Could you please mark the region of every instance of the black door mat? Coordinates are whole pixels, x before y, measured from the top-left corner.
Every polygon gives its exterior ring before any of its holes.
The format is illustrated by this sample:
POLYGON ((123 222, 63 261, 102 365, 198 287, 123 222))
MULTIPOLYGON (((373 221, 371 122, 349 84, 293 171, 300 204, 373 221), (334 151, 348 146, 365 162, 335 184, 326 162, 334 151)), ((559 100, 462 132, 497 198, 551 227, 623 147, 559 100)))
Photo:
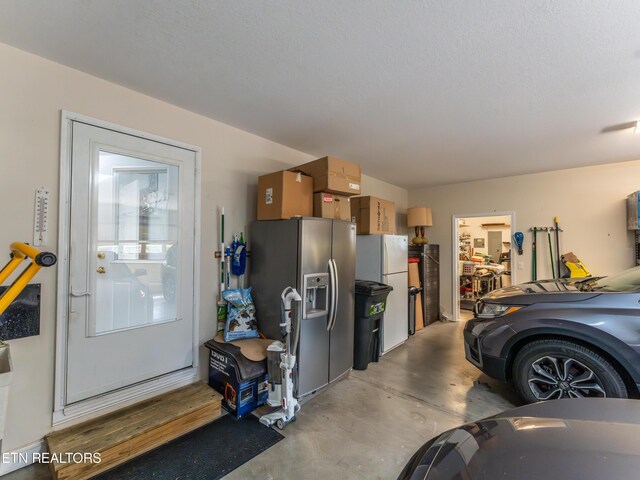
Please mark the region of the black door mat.
POLYGON ((217 420, 115 468, 96 476, 92 480, 217 480, 239 467, 284 438, 280 433, 259 423, 258 419, 252 415, 237 421, 228 414, 217 420))

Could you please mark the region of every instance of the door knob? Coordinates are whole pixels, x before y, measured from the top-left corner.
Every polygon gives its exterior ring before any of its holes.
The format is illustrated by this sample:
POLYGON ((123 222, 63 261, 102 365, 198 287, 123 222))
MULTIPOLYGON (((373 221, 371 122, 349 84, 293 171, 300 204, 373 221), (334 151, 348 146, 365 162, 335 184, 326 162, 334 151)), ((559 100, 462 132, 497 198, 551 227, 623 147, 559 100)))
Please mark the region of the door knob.
POLYGON ((103 266, 99 266, 97 269, 97 273, 101 274, 105 274, 106 272, 105 268, 103 266))
POLYGON ((97 258, 100 259, 104 259, 105 257, 105 253, 103 252, 98 252, 97 254, 97 258))

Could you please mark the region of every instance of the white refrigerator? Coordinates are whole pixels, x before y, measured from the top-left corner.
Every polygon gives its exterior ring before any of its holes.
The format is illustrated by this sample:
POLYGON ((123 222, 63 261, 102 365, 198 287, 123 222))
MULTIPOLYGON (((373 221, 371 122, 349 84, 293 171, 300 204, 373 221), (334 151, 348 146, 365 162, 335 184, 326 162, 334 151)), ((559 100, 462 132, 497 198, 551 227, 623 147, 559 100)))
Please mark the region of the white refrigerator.
POLYGON ((385 354, 406 341, 408 337, 408 237, 401 235, 356 235, 356 279, 376 281, 393 286, 393 291, 389 294, 383 319, 381 339, 381 354, 385 354))

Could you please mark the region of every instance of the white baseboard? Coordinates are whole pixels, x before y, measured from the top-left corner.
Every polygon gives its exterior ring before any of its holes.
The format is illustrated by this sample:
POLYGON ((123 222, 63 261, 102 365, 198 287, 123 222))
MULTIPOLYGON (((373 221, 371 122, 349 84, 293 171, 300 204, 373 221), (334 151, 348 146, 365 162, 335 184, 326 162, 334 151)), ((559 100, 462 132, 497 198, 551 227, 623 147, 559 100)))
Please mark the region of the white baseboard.
POLYGON ((44 440, 39 441, 19 449, 15 449, 9 452, 4 452, 0 457, 0 476, 4 475, 29 465, 33 464, 33 455, 37 453, 43 453, 44 449, 44 440))

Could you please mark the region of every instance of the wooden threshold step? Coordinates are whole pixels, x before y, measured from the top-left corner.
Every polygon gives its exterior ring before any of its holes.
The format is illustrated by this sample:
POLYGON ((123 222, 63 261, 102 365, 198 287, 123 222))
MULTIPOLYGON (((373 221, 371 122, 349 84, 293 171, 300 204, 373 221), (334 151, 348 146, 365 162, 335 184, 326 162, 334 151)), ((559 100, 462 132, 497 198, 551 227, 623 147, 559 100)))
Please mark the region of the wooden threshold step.
POLYGON ((87 422, 54 432, 46 436, 47 445, 53 461, 50 465, 54 480, 84 480, 116 466, 212 421, 221 415, 221 396, 204 383, 199 382, 144 401, 87 422), (90 455, 99 453, 100 463, 89 461, 82 463, 67 460, 72 453, 90 455))

